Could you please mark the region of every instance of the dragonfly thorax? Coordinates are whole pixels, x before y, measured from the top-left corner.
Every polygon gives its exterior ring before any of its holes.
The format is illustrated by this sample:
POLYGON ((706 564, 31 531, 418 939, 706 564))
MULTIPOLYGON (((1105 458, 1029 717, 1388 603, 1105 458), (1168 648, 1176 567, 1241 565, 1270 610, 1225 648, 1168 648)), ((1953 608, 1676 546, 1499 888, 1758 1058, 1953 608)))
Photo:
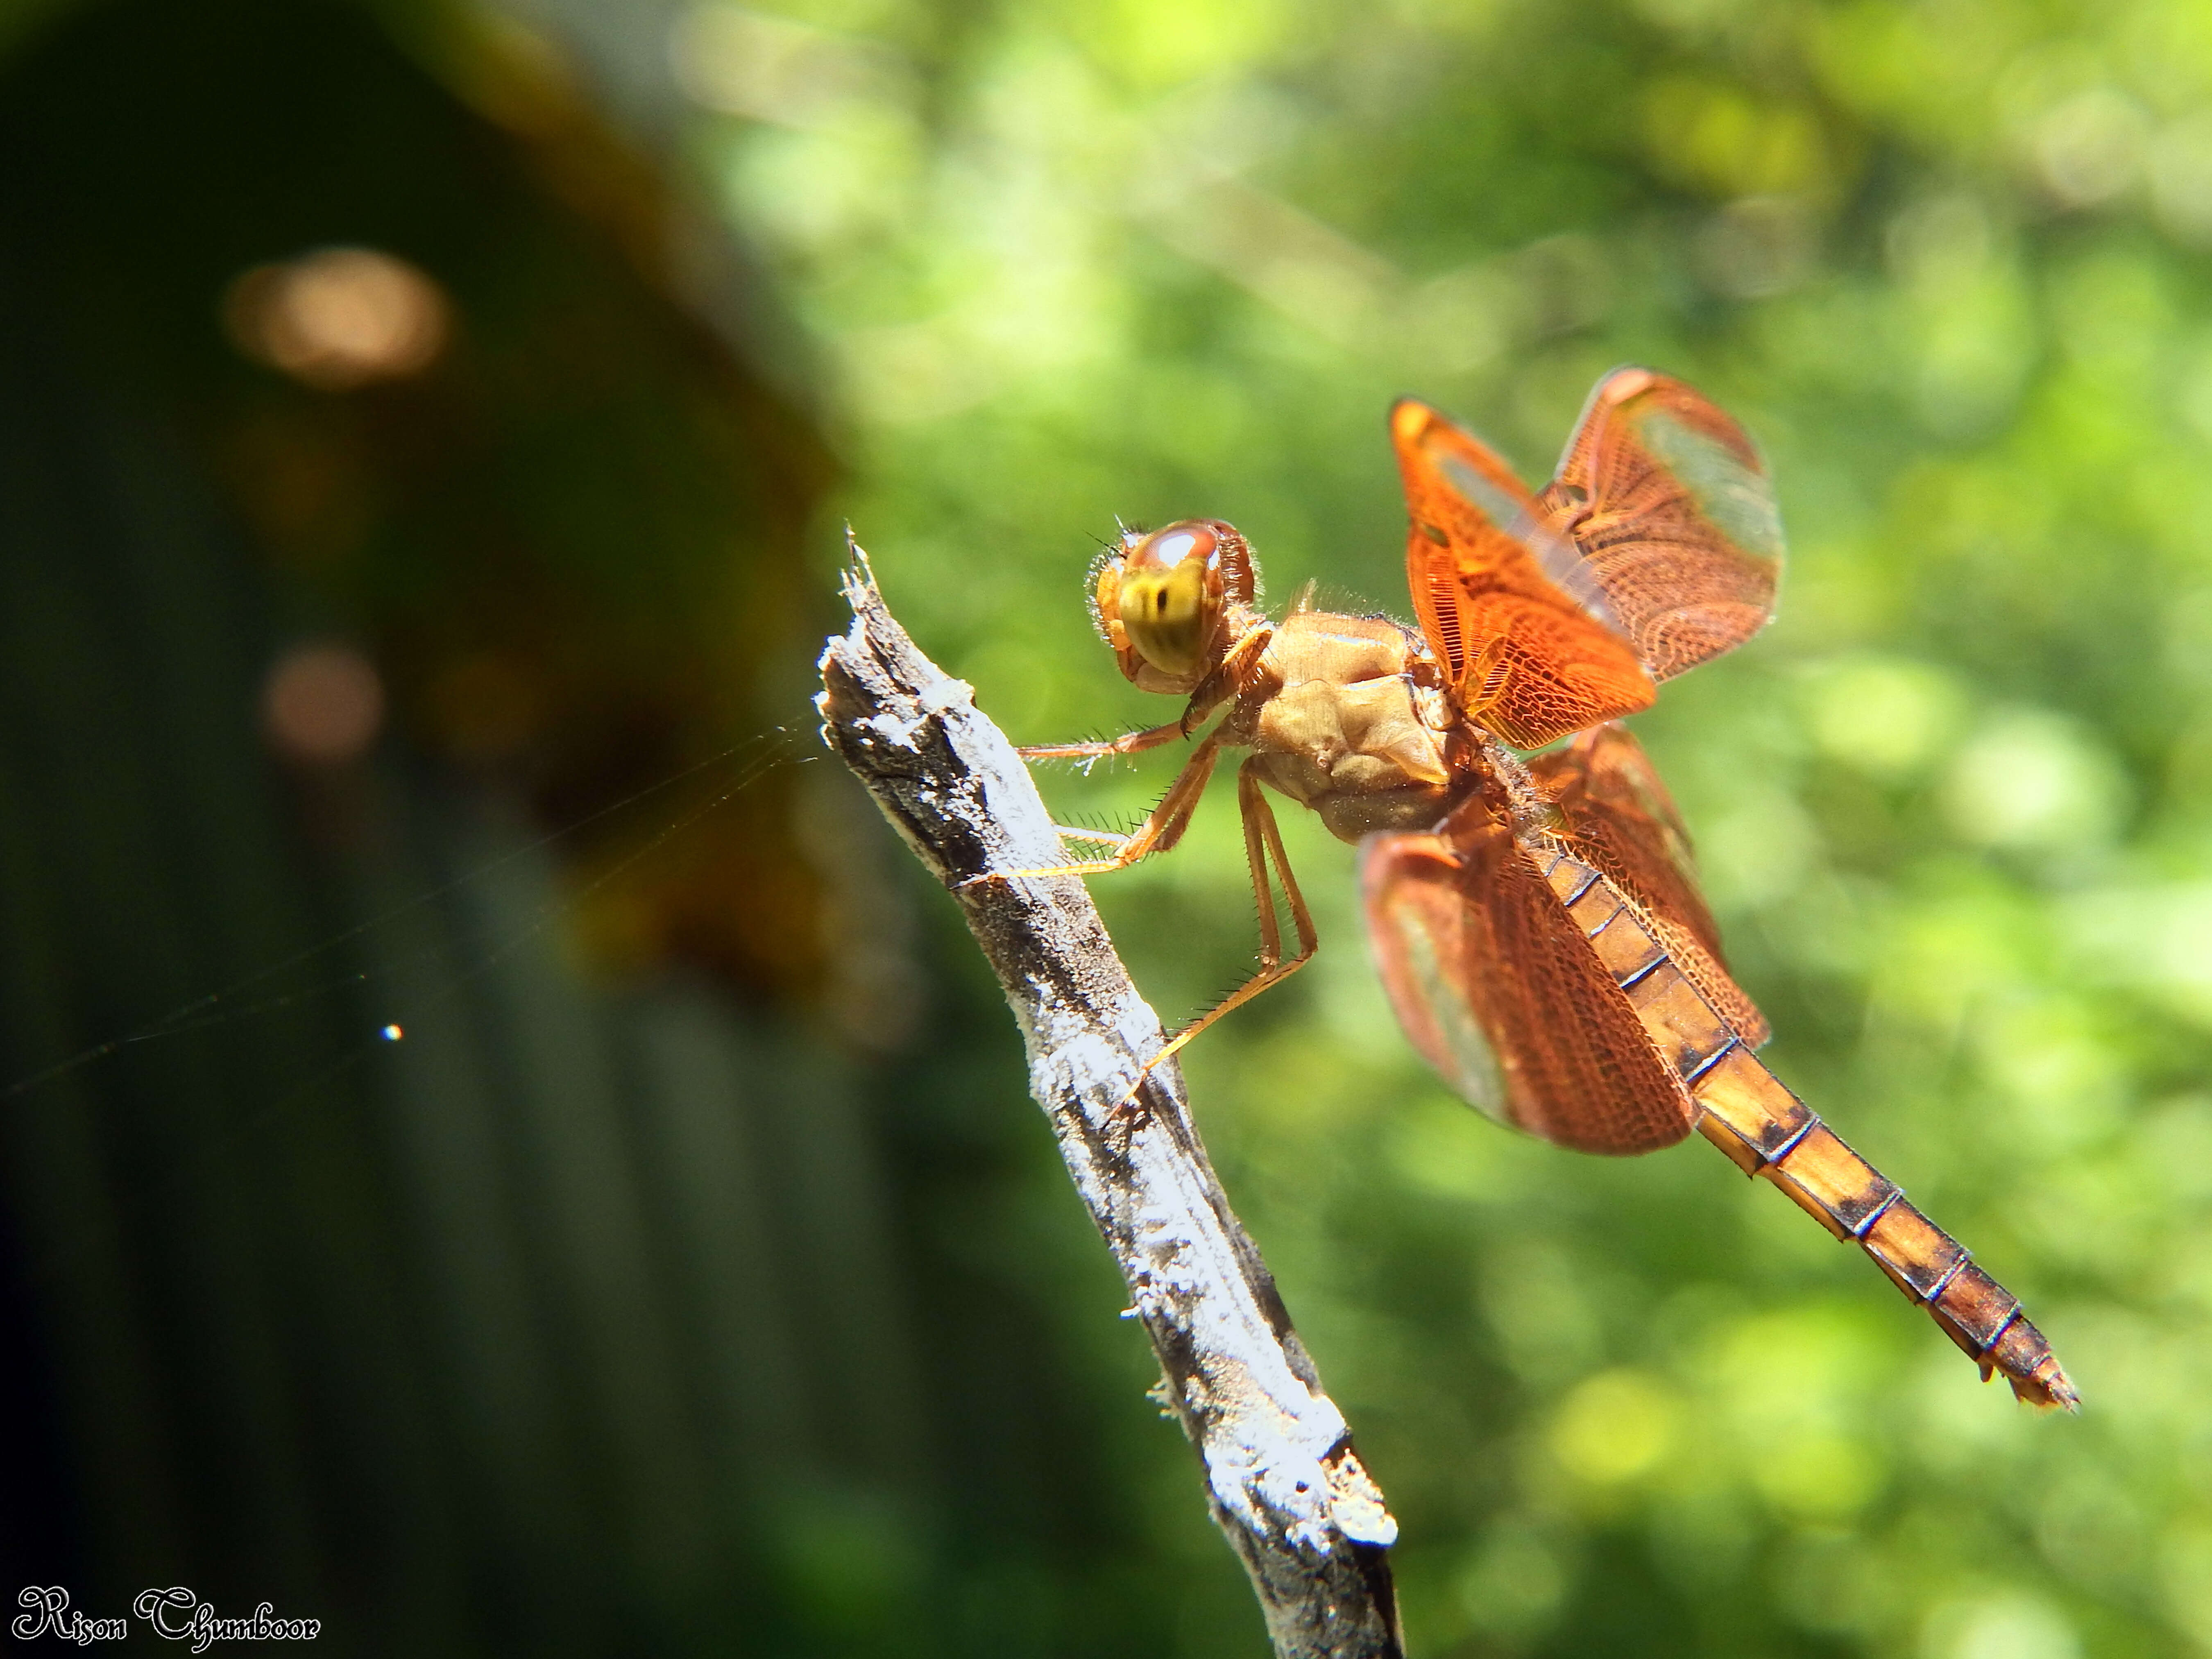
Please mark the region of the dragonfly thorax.
POLYGON ((1455 778, 1445 752, 1450 715, 1439 689, 1429 684, 1418 641, 1395 622, 1318 611, 1295 611, 1275 626, 1257 659, 1225 730, 1228 741, 1254 748, 1255 767, 1268 784, 1318 813, 1332 833, 1350 842, 1382 829, 1427 828, 1449 810, 1455 778))

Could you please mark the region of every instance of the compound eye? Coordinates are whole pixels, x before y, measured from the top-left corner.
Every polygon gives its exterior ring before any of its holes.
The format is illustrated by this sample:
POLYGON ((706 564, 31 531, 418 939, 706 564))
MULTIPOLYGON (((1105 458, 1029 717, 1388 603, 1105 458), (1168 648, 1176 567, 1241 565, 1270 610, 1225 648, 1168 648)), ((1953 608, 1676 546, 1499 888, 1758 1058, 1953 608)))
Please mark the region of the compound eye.
POLYGON ((1202 562, 1212 556, 1218 540, 1210 527, 1194 523, 1170 526, 1152 538, 1143 551, 1150 562, 1164 568, 1171 568, 1193 560, 1202 562))

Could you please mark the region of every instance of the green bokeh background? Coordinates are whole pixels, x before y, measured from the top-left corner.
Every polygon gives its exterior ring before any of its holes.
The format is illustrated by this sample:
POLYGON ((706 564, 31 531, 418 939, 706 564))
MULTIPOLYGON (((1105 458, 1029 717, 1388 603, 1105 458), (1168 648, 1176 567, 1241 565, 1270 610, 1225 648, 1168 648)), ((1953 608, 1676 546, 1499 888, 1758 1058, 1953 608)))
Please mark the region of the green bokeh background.
MULTIPOLYGON (((605 682, 630 677, 653 743, 616 759, 656 775, 772 718, 804 720, 849 520, 895 611, 1022 742, 1152 725, 1172 712, 1122 683, 1085 618, 1083 572, 1118 520, 1233 520, 1251 538, 1279 602, 1310 579, 1326 599, 1401 610, 1403 517, 1382 422, 1410 392, 1488 435, 1533 481, 1597 375, 1637 361, 1681 375, 1729 409, 1765 447, 1792 553, 1776 624, 1635 720, 1696 839, 1735 969, 1776 1029, 1779 1074, 2027 1304, 2084 1400, 2078 1419, 2034 1417, 1990 1386, 1856 1253, 1698 1142, 1623 1163, 1516 1138, 1461 1106, 1407 1048, 1364 959, 1348 849, 1286 814, 1284 831, 1323 936, 1320 956, 1286 987, 1237 1013, 1188 1058, 1197 1115, 1294 1317, 1403 1528, 1395 1559, 1417 1656, 1920 1655, 1921 1659, 2076 1659, 2212 1651, 2212 14, 2199 0, 824 0, 744 9, 668 0, 303 4, 292 70, 358 51, 395 93, 392 129, 349 126, 309 93, 218 150, 258 177, 318 131, 386 216, 151 230, 99 268, 143 327, 193 339, 156 398, 155 353, 20 384, 75 386, 116 477, 191 448, 240 385, 293 438, 414 432, 424 417, 363 395, 374 421, 235 361, 216 325, 221 282, 323 240, 389 242, 462 305, 466 359, 563 441, 544 450, 484 444, 440 485, 466 530, 488 479, 536 583, 548 679, 604 708, 605 682), (455 112, 462 21, 601 112, 675 198, 750 252, 752 265, 686 265, 659 289, 456 195, 428 232, 442 155, 544 134, 493 97, 455 112), (676 292, 746 337, 732 377, 696 326, 635 321, 676 292)), ((319 1028, 287 1042, 223 1026, 196 1071, 149 1050, 19 1107, 6 1138, 42 1496, 10 1547, 112 1613, 149 1583, 219 1592, 224 1613, 323 1613, 335 1651, 1188 1656, 1265 1652, 1252 1600, 1204 1513, 1190 1449, 1144 1395, 1157 1370, 1024 1091, 1019 1044, 951 907, 822 764, 787 803, 832 894, 865 912, 812 986, 577 968, 623 889, 573 872, 474 872, 602 798, 453 782, 420 721, 390 739, 382 817, 319 864, 271 831, 222 877, 236 891, 307 896, 198 957, 184 947, 52 1035, 0 1000, 17 1075, 368 915, 454 911, 452 939, 369 936, 389 958, 447 950, 509 1042, 408 1016, 410 1054, 325 1088, 319 1028), (237 1223, 222 1261, 160 1297, 118 1268, 113 1304, 38 1195, 58 1189, 16 1124, 83 1133, 119 1256, 196 1261, 197 1198, 234 1142, 275 1148, 210 1206, 237 1223), (139 1402, 180 1442, 205 1437, 139 1512, 112 1495, 156 1485, 128 1437, 90 1445, 139 1402), (250 1341, 200 1318, 222 1286, 269 1281, 250 1341), (94 1309, 125 1337, 84 1372, 69 1322, 94 1309), (580 914, 544 961, 515 942, 580 914)), ((441 583, 473 546, 422 501, 374 496, 326 586, 240 551, 226 580, 258 595, 203 724, 233 778, 88 745, 84 729, 0 732, 149 807, 97 804, 97 824, 142 822, 136 872, 57 885, 10 841, 7 892, 39 890, 64 948, 134 938, 155 880, 227 915, 211 848, 172 804, 198 788, 290 823, 255 769, 258 675, 301 612, 381 648, 405 686, 381 606, 514 619, 441 583)), ((1092 884, 1138 982, 1174 1022, 1249 973, 1256 939, 1233 803, 1220 784, 1173 855, 1092 884)), ((189 7, 24 7, 7 98, 60 131, 109 54, 177 99, 160 123, 221 125, 164 73, 182 29, 215 57, 277 62, 273 15, 223 0, 236 37, 202 35, 189 7)), ((1043 781, 1072 817, 1126 819, 1158 793, 1172 757, 1043 781)), ((484 164, 567 205, 624 201, 629 175, 484 164)), ((221 518, 208 483, 144 485, 159 527, 221 518)), ((7 431, 45 432, 49 405, 20 398, 7 431)))
MULTIPOLYGON (((1540 479, 1595 376, 1627 360, 1686 376, 1738 415, 1769 454, 1792 548, 1777 624, 1741 653, 1674 684, 1634 725, 1679 795, 1740 977, 1773 1018, 1775 1067, 2029 1304, 2082 1390, 2078 1421, 2032 1417, 1973 1370, 1863 1261, 1697 1143, 1627 1164, 1580 1158, 1502 1133, 1451 1102, 1397 1036, 1359 942, 1348 852, 1304 823, 1290 834, 1324 939, 1314 967, 1199 1043, 1187 1066, 1204 1132, 1405 1529, 1397 1560, 1416 1652, 1920 1652, 1951 1659, 2184 1652, 2212 1645, 2212 1401, 2203 1381, 2212 1285, 2212 14, 2198 4, 1858 3, 1116 3, 975 9, 854 1, 791 9, 793 48, 845 65, 849 96, 751 74, 733 55, 752 23, 695 33, 694 84, 736 114, 698 124, 693 144, 836 366, 855 477, 843 503, 903 619, 1019 740, 1039 741, 1164 717, 1120 680, 1084 618, 1081 570, 1115 521, 1224 515, 1249 533, 1278 596, 1304 581, 1402 613, 1401 515, 1381 414, 1404 391, 1446 406, 1540 479)), ((1254 929, 1225 788, 1178 853, 1092 886, 1140 982, 1173 1019, 1246 971, 1254 929)), ((1198 1527, 1182 1448, 1119 1422, 1162 1559, 1198 1578, 1228 1575, 1198 1527)), ((1139 813, 1173 763, 1046 786, 1069 812, 1139 813)), ((1134 1389, 1145 1367, 1091 1295, 1069 1290, 1065 1318, 1134 1389)), ((1075 1229, 1040 1163, 1034 1227, 1075 1229)), ((1223 1610, 1182 1651, 1239 1650, 1223 1610)))

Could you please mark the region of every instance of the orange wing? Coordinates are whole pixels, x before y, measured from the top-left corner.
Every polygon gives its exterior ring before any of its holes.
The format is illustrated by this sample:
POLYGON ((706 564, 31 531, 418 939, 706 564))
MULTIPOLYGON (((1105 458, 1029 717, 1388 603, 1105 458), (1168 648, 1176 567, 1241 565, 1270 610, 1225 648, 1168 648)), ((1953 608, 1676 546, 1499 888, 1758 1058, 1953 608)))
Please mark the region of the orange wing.
POLYGON ((1390 423, 1409 509, 1408 580, 1419 623, 1469 716, 1508 743, 1527 749, 1650 704, 1656 692, 1589 563, 1575 546, 1540 523, 1539 505, 1506 466, 1485 446, 1425 405, 1407 398, 1394 406, 1390 423))
POLYGON ((1763 626, 1771 614, 1784 548, 1771 485, 1754 447, 1734 421, 1692 387, 1646 369, 1627 367, 1608 374, 1595 389, 1565 451, 1555 481, 1538 500, 1538 516, 1573 543, 1619 627, 1653 680, 1663 680, 1741 643, 1763 626))
POLYGON ((1607 723, 1531 764, 1532 775, 1559 814, 1552 826, 1517 837, 1473 798, 1431 833, 1373 836, 1363 845, 1362 877, 1370 939, 1387 990, 1409 1038, 1458 1093, 1494 1117, 1565 1146, 1607 1154, 1644 1152, 1682 1139, 1697 1118, 1689 1087, 1719 1053, 1766 1040, 1765 1020, 1726 971, 1713 921, 1697 890, 1680 821, 1647 757, 1625 727, 1607 723))
POLYGON ((1650 758, 1626 727, 1610 723, 1579 734, 1569 745, 1531 760, 1530 773, 1565 818, 1565 840, 1577 857, 1603 871, 1624 891, 1644 925, 1744 1042, 1756 1048, 1771 1034, 1763 1015, 1734 981, 1723 962, 1718 932, 1697 885, 1686 831, 1650 758))
MULTIPOLYGON (((1682 1079, 1648 1032, 1634 1004, 1547 873, 1559 858, 1491 818, 1479 797, 1470 799, 1430 834, 1378 834, 1363 843, 1362 880, 1371 945, 1383 982, 1409 1038, 1458 1093, 1492 1116, 1567 1147, 1599 1153, 1634 1154, 1668 1146, 1686 1136, 1697 1115, 1682 1079)), ((1593 872, 1589 898, 1602 902, 1606 881, 1593 872)))

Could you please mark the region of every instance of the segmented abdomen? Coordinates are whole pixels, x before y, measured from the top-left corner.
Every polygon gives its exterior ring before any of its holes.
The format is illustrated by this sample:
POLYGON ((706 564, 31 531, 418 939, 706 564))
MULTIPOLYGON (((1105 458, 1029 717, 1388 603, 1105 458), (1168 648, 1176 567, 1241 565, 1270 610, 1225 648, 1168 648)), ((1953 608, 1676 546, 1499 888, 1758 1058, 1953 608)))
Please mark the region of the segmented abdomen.
POLYGON ((2038 1406, 2076 1409, 2079 1399, 2046 1341, 2011 1294, 1972 1262, 1970 1254, 1903 1198, 1902 1191, 1853 1151, 1759 1061, 1643 925, 1636 910, 1603 874, 1555 847, 1545 848, 1546 878, 1634 1007, 1648 1034, 1686 1085, 1700 1113, 1696 1127, 1749 1175, 1765 1176, 1838 1239, 1856 1243, 1989 1375, 2002 1371, 2019 1398, 2038 1406))

